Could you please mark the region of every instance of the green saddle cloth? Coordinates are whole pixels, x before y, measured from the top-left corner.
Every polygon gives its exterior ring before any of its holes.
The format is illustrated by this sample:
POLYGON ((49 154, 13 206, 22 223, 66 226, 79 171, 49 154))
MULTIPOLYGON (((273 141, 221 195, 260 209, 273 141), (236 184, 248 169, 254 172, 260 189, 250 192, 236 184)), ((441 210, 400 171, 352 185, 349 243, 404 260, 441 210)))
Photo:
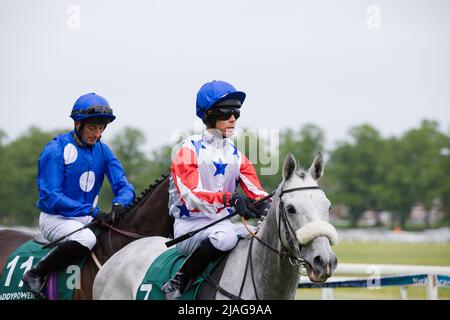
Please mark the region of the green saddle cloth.
MULTIPOLYGON (((39 297, 35 298, 25 285, 21 279, 25 272, 38 263, 52 248, 43 249, 43 245, 37 243, 32 240, 29 240, 15 250, 8 258, 7 262, 4 266, 0 280, 0 300, 27 300, 42 299, 39 297)), ((75 288, 79 287, 79 283, 81 268, 85 260, 85 258, 80 261, 79 266, 73 265, 59 271, 51 273, 48 278, 46 289, 49 300, 71 300, 75 288)))
MULTIPOLYGON (((182 255, 175 247, 166 251, 156 258, 147 271, 145 276, 139 287, 139 289, 136 294, 136 300, 164 300, 165 298, 161 289, 163 285, 173 277, 187 258, 188 257, 182 255)), ((222 259, 220 258, 209 264, 203 273, 196 278, 185 292, 181 295, 180 300, 195 300, 200 292, 201 288, 205 284, 206 278, 214 269, 222 259)))

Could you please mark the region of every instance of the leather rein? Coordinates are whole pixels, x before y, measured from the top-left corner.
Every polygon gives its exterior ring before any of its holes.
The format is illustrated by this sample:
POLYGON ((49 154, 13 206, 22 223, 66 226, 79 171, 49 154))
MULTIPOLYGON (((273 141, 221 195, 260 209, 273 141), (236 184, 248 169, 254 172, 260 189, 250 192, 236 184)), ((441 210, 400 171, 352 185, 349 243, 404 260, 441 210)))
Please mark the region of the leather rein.
POLYGON ((145 235, 132 232, 120 229, 113 226, 101 220, 100 225, 101 227, 105 227, 108 228, 108 236, 107 240, 108 248, 113 255, 115 252, 112 245, 112 231, 114 231, 119 234, 126 237, 134 239, 141 239, 145 237, 148 237, 148 235, 145 235))

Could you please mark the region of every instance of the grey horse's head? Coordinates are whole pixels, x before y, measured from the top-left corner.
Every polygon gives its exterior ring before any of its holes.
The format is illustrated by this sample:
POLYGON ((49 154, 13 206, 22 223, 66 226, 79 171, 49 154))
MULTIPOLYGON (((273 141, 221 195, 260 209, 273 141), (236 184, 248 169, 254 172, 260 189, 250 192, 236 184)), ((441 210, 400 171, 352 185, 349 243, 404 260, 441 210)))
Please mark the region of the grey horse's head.
POLYGON ((280 186, 283 191, 293 190, 282 194, 281 205, 284 209, 288 221, 295 233, 298 243, 300 256, 306 263, 307 274, 312 282, 323 282, 331 276, 337 266, 337 259, 331 248, 337 241, 337 233, 335 229, 329 222, 329 214, 331 203, 327 198, 325 194, 318 186, 317 181, 323 176, 324 170, 324 161, 321 153, 318 153, 313 162, 310 168, 306 170, 302 169, 297 170, 297 164, 292 154, 289 154, 284 161, 283 170, 283 181, 280 186))

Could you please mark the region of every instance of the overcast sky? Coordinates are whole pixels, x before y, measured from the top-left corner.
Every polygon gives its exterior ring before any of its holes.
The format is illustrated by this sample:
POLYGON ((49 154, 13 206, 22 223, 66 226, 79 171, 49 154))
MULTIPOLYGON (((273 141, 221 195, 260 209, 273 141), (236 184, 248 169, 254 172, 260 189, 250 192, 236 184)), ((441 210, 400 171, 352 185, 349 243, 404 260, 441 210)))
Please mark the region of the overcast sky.
POLYGON ((248 94, 237 126, 269 129, 298 128, 307 123, 313 123, 326 130, 327 146, 332 146, 336 140, 345 139, 349 127, 369 122, 385 136, 396 135, 419 125, 422 119, 438 120, 443 131, 450 132, 450 0, 335 1, 261 0, 120 1, 102 0, 69 1, 63 0, 0 0, 0 128, 13 140, 33 125, 45 130, 71 128, 72 122, 68 115, 76 99, 84 93, 97 92, 109 101, 117 117, 104 136, 106 141, 126 126, 135 127, 146 134, 145 152, 170 142, 174 130, 194 128, 196 93, 203 83, 215 79, 227 81, 248 94))

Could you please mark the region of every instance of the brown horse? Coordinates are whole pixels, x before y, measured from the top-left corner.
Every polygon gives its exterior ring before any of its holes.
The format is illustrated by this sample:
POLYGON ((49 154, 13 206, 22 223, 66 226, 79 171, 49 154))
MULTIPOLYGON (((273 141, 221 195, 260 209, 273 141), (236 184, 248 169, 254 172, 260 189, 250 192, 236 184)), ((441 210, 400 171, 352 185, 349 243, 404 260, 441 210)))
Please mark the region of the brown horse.
MULTIPOLYGON (((93 253, 98 260, 102 265, 116 252, 126 245, 140 237, 155 236, 162 236, 169 237, 173 235, 173 219, 168 213, 168 201, 169 175, 162 175, 162 179, 156 181, 152 184, 137 198, 133 204, 128 207, 126 212, 122 218, 115 222, 112 228, 105 226, 109 230, 103 230, 98 237, 96 245, 93 249, 93 253)), ((3 269, 10 254, 22 244, 33 238, 34 235, 12 230, 2 230, 0 233, 0 278, 3 269)), ((74 289, 73 299, 92 299, 92 287, 98 268, 92 257, 88 258, 82 268, 80 276, 80 289, 74 289)))

